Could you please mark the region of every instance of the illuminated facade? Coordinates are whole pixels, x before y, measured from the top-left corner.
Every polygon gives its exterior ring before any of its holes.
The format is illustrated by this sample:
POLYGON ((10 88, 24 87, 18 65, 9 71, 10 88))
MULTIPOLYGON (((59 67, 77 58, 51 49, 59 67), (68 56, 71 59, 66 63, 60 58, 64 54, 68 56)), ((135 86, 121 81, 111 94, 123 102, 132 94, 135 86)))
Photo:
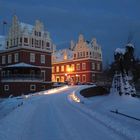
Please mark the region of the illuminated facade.
POLYGON ((45 31, 44 32, 44 27, 42 23, 41 22, 37 20, 34 26, 29 24, 23 23, 18 20, 17 16, 14 16, 13 19, 11 27, 10 27, 8 36, 6 38, 5 49, 0 51, 0 87, 1 95, 4 96, 8 96, 12 94, 16 96, 33 92, 40 91, 46 89, 50 86, 51 80, 51 60, 52 46, 52 42, 49 35, 49 32, 45 31))
POLYGON ((69 81, 73 83, 80 82, 96 82, 98 78, 98 76, 102 71, 102 53, 100 45, 99 45, 94 37, 91 42, 85 40, 83 36, 84 35, 79 35, 79 38, 77 43, 76 44, 72 41, 69 49, 60 50, 58 51, 54 50, 53 54, 52 55, 52 81, 55 82, 62 82, 69 81))

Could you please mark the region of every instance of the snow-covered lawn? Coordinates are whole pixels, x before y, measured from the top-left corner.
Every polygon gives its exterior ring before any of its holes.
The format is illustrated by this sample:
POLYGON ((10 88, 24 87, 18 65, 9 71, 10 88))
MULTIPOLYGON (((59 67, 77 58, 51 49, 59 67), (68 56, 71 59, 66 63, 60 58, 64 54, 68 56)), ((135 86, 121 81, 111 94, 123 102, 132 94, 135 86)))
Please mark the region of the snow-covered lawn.
POLYGON ((122 97, 112 94, 105 96, 98 96, 90 98, 85 98, 80 95, 79 91, 90 86, 83 85, 79 86, 64 87, 29 95, 30 96, 23 96, 14 98, 10 98, 5 100, 0 103, 0 140, 47 140, 96 140, 126 140, 130 139, 135 140, 140 140, 140 134, 139 132, 140 128, 140 121, 129 118, 110 112, 112 110, 117 110, 122 113, 135 117, 140 118, 140 108, 139 110, 140 103, 139 99, 126 96, 122 96, 122 97))
POLYGON ((102 123, 108 127, 121 134, 126 136, 127 138, 132 139, 138 140, 140 139, 140 135, 139 130, 140 132, 140 110, 139 108, 140 104, 140 100, 139 98, 135 98, 127 95, 121 95, 123 96, 116 95, 113 93, 112 93, 108 95, 101 96, 97 96, 90 98, 85 98, 80 95, 79 90, 83 89, 85 87, 81 87, 80 89, 73 93, 75 97, 74 97, 73 101, 76 101, 74 100, 77 96, 78 100, 81 100, 81 105, 80 103, 79 108, 83 110, 84 112, 89 114, 94 118, 95 118, 102 123), (129 118, 125 116, 118 114, 121 113, 137 119, 139 119, 139 120, 136 120, 132 118, 129 118), (110 111, 114 111, 116 112, 116 110, 120 113, 113 113, 110 111))

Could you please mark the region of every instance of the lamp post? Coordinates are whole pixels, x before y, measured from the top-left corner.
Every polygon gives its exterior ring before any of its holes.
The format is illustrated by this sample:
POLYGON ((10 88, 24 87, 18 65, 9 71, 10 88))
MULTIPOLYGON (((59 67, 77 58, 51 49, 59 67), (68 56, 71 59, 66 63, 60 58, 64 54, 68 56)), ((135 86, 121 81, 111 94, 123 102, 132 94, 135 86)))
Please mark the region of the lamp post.
POLYGON ((73 79, 71 78, 71 74, 73 71, 74 70, 70 67, 68 67, 66 71, 69 73, 67 74, 68 73, 65 74, 67 81, 70 85, 73 83, 73 79))

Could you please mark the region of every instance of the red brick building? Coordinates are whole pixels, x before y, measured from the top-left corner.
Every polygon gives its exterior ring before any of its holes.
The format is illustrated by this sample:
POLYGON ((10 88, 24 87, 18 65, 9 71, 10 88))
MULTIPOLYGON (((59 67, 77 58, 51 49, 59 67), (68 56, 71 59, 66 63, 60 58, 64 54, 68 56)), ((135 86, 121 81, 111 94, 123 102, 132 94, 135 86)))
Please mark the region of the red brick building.
POLYGON ((97 42, 95 38, 93 38, 90 42, 85 40, 83 36, 84 35, 80 35, 77 43, 75 45, 73 41, 71 41, 71 45, 69 49, 67 49, 56 51, 54 50, 52 57, 52 81, 57 82, 61 82, 68 81, 73 83, 80 82, 96 82, 98 78, 98 77, 102 71, 102 53, 100 45, 97 42))
POLYGON ((25 23, 19 22, 17 16, 14 16, 13 19, 8 35, 6 37, 5 44, 2 45, 4 45, 4 49, 0 51, 0 92, 1 96, 7 96, 12 95, 17 96, 23 94, 27 94, 33 92, 40 91, 49 88, 51 83, 51 60, 52 46, 52 42, 49 35, 49 32, 45 31, 44 32, 44 27, 42 23, 41 22, 37 20, 34 26, 25 23))

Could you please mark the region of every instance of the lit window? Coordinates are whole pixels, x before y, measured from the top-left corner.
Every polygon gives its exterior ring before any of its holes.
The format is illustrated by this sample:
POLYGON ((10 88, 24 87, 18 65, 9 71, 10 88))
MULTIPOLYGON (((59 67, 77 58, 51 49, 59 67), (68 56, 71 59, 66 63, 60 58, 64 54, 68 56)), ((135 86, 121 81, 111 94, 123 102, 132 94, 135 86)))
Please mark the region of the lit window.
POLYGON ((64 82, 64 76, 61 76, 61 82, 64 82))
POLYGON ((62 64, 61 69, 61 71, 64 72, 64 66, 62 64))
POLYGON ((45 55, 41 55, 41 63, 44 64, 45 64, 45 55))
POLYGON ((5 64, 6 62, 6 56, 2 56, 2 64, 5 64))
POLYGON ((76 64, 76 70, 80 70, 80 64, 76 64))
POLYGON ((86 68, 86 63, 82 63, 82 70, 85 70, 86 68))
POLYGON ((95 70, 95 63, 92 63, 92 70, 95 70))
POLYGON ((12 61, 12 55, 8 55, 8 63, 11 63, 12 61))
POLYGON ((35 91, 36 89, 36 85, 32 85, 34 84, 30 85, 30 91, 35 91))
POLYGON ((52 67, 52 73, 54 73, 54 67, 52 67))
POLYGON ((9 85, 4 85, 4 89, 5 91, 9 91, 9 85))
POLYGON ((56 66, 56 72, 59 72, 59 66, 56 66))
POLYGON ((71 66, 72 71, 76 70, 75 69, 75 65, 73 63, 71 66))
POLYGON ((30 62, 35 62, 35 54, 34 53, 30 53, 30 62))
POLYGON ((18 62, 19 57, 18 53, 15 53, 14 56, 14 61, 17 62, 18 62))
POLYGON ((70 66, 68 65, 66 65, 66 69, 69 73, 70 69, 70 66))

